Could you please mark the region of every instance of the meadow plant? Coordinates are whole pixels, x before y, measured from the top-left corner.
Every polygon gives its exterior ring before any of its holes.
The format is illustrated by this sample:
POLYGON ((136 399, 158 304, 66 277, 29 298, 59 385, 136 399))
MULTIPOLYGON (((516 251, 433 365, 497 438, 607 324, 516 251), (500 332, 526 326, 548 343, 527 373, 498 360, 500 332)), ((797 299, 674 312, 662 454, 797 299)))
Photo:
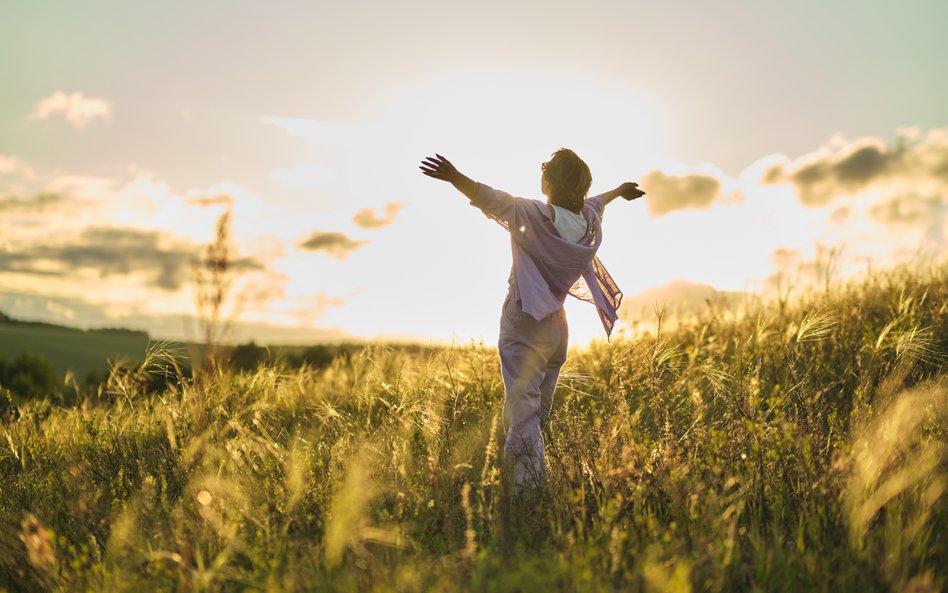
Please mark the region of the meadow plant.
POLYGON ((805 591, 943 591, 948 577, 948 373, 948 265, 924 270, 895 270, 772 303, 753 298, 675 321, 658 314, 653 329, 573 350, 564 369, 546 434, 549 485, 528 499, 510 499, 499 471, 504 443, 500 422, 503 394, 496 348, 476 344, 419 352, 375 344, 323 367, 291 369, 278 361, 245 372, 222 367, 203 382, 176 375, 159 393, 142 388, 148 375, 166 368, 173 356, 156 348, 142 367, 111 378, 104 393, 80 392, 74 407, 39 398, 3 407, 0 458, 0 591, 805 591))

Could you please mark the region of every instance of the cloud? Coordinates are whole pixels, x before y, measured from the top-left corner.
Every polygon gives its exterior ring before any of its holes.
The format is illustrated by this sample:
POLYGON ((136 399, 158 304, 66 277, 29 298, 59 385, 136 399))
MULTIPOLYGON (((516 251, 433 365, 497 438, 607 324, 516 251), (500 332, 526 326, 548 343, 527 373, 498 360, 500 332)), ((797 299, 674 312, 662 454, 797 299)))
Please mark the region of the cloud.
POLYGON ((4 198, 0 198, 0 213, 9 212, 26 212, 33 213, 45 211, 56 207, 64 203, 66 199, 62 194, 51 192, 44 192, 38 194, 31 198, 23 198, 15 196, 9 196, 4 198))
POLYGON ((826 147, 793 161, 774 164, 763 173, 762 180, 766 184, 789 183, 795 187, 799 201, 806 206, 822 206, 833 200, 877 188, 900 191, 910 190, 925 193, 943 193, 948 190, 948 128, 932 130, 924 136, 901 130, 894 143, 888 147, 880 138, 868 138, 852 141, 836 139, 836 150, 826 147))
POLYGON ((227 194, 217 194, 219 195, 207 196, 198 196, 189 198, 186 200, 186 204, 201 207, 210 207, 220 205, 224 205, 229 207, 233 206, 235 201, 231 195, 227 194))
MULTIPOLYGON (((188 289, 193 280, 192 266, 214 238, 215 223, 222 210, 231 210, 234 220, 232 236, 234 278, 230 293, 234 304, 239 303, 242 317, 264 325, 241 324, 262 336, 293 335, 301 317, 286 309, 287 303, 319 313, 322 307, 296 300, 323 289, 319 280, 306 276, 313 257, 298 249, 285 254, 285 247, 307 237, 312 228, 300 214, 298 206, 266 203, 256 194, 229 180, 178 192, 150 171, 135 170, 133 177, 125 181, 117 177, 94 177, 57 169, 22 187, 9 182, 10 176, 0 174, 0 285, 11 294, 32 295, 41 305, 45 299, 77 297, 96 303, 96 314, 73 306, 76 322, 85 326, 102 317, 116 320, 111 325, 135 318, 150 330, 159 328, 162 333, 181 333, 181 317, 194 310, 188 289), (175 328, 164 326, 166 317, 175 328)), ((41 319, 66 319, 64 308, 55 312, 41 307, 29 314, 41 319)), ((353 214, 341 212, 338 223, 348 222, 353 214)), ((318 336, 315 326, 298 335, 318 336)))
POLYGON ((357 249, 367 243, 367 241, 356 241, 351 239, 343 233, 339 232, 321 232, 317 231, 312 233, 309 238, 301 243, 300 247, 310 251, 324 251, 336 258, 341 259, 345 259, 353 250, 357 249))
POLYGON ((785 272, 789 271, 799 264, 801 257, 800 251, 796 249, 783 247, 778 247, 771 252, 771 261, 773 265, 778 271, 785 272))
POLYGON ((877 204, 869 209, 869 214, 878 222, 893 225, 909 225, 913 226, 925 222, 934 222, 938 220, 948 212, 948 204, 940 196, 924 197, 914 194, 901 194, 887 201, 877 204))
POLYGON ((384 205, 384 217, 377 217, 372 208, 367 208, 358 212, 353 218, 353 222, 357 225, 363 228, 378 228, 393 223, 399 211, 403 208, 404 203, 391 202, 384 205))
MULTIPOLYGON (((169 242, 157 231, 144 231, 130 228, 92 227, 84 230, 74 242, 64 242, 57 244, 37 244, 15 251, 8 250, 0 251, 0 271, 52 276, 68 276, 82 270, 96 270, 101 277, 145 273, 149 286, 166 290, 175 290, 181 287, 189 277, 190 266, 196 261, 199 247, 183 244, 164 245, 169 242)), ((261 265, 254 260, 245 258, 234 262, 234 269, 261 269, 261 265)))
POLYGON ((108 101, 98 98, 84 96, 81 92, 73 93, 68 95, 61 91, 55 93, 37 102, 33 112, 27 118, 31 120, 45 120, 51 115, 62 113, 68 123, 79 129, 83 128, 95 119, 110 120, 112 115, 113 107, 108 101))
POLYGON ((849 221, 853 214, 852 208, 845 206, 834 209, 829 218, 834 224, 841 225, 845 224, 849 221))
POLYGON ((347 300, 341 297, 328 295, 324 292, 318 292, 318 293, 297 298, 291 301, 291 308, 287 309, 285 313, 297 323, 305 325, 310 325, 316 320, 323 317, 327 309, 331 307, 342 307, 347 304, 347 300))
MULTIPOLYGON (((895 141, 888 146, 880 138, 868 138, 852 141, 836 137, 826 146, 793 162, 785 159, 768 167, 761 176, 763 183, 787 183, 795 189, 798 202, 810 208, 818 208, 847 197, 846 205, 833 211, 827 219, 841 227, 864 228, 862 238, 869 237, 865 233, 881 233, 873 242, 889 242, 888 253, 944 254, 948 239, 948 128, 935 129, 923 134, 919 129, 897 129, 895 141), (897 249, 891 244, 900 238, 903 245, 897 249), (874 231, 867 224, 878 225, 874 231), (914 243, 914 252, 909 246, 914 243)), ((854 231, 849 238, 850 242, 861 240, 854 231)))
POLYGON ((868 213, 869 217, 879 223, 886 225, 895 231, 917 231, 921 233, 921 240, 918 247, 922 252, 929 251, 936 253, 947 254, 946 245, 948 245, 948 197, 944 194, 925 196, 913 193, 903 193, 869 208, 868 213))
POLYGON ((662 216, 674 210, 691 209, 703 209, 709 207, 713 202, 723 200, 724 196, 721 190, 721 182, 714 176, 701 173, 694 173, 681 176, 667 174, 661 171, 656 170, 650 172, 643 177, 641 184, 642 189, 646 192, 646 201, 650 215, 654 217, 662 216))

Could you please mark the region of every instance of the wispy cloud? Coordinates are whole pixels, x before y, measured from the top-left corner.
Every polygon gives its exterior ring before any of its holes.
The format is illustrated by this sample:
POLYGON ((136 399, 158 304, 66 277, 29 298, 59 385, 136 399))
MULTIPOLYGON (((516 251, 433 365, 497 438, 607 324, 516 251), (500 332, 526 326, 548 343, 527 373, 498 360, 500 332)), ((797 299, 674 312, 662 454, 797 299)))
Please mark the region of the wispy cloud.
POLYGON ((185 201, 189 205, 201 207, 209 207, 221 205, 232 207, 235 202, 234 198, 228 194, 216 194, 218 195, 206 196, 198 196, 189 198, 185 201))
MULTIPOLYGON (((117 275, 142 274, 148 276, 147 284, 153 287, 168 290, 177 290, 186 282, 191 265, 196 259, 199 250, 196 246, 180 243, 168 244, 167 238, 156 231, 146 231, 130 228, 92 227, 84 230, 76 239, 52 244, 36 244, 0 251, 0 271, 6 271, 51 276, 69 276, 81 270, 94 270, 102 277, 117 275)), ((256 260, 245 258, 234 262, 234 268, 243 270, 263 268, 256 260)))
POLYGON ((367 208, 358 212, 353 218, 353 222, 357 225, 363 228, 377 228, 392 224, 400 211, 403 207, 405 203, 391 202, 384 206, 384 216, 377 216, 372 208, 367 208))
POLYGON ((916 194, 909 193, 898 195, 884 202, 875 205, 868 211, 876 221, 892 225, 906 225, 913 226, 926 221, 933 222, 948 213, 948 202, 940 196, 923 197, 916 194))
POLYGON ((32 113, 28 115, 28 120, 43 120, 53 115, 62 114, 68 123, 79 129, 85 128, 90 122, 96 119, 107 121, 111 120, 113 109, 112 104, 103 99, 92 97, 87 97, 81 92, 67 94, 62 91, 58 91, 53 94, 37 102, 32 113))
POLYGON ((323 251, 334 257, 341 259, 346 259, 351 252, 367 243, 367 241, 359 241, 353 240, 343 233, 339 232, 320 232, 318 231, 313 233, 304 241, 299 245, 304 249, 311 251, 323 251))
POLYGON ((347 305, 347 299, 337 296, 331 296, 322 291, 312 295, 303 296, 286 302, 288 307, 282 312, 297 323, 308 325, 323 317, 329 307, 342 307, 347 305))
POLYGON ((656 217, 662 216, 674 210, 697 209, 709 208, 715 202, 725 201, 728 197, 722 191, 722 185, 719 179, 711 174, 699 173, 692 173, 684 175, 672 175, 656 170, 648 173, 642 178, 641 187, 647 193, 646 202, 650 216, 656 217))
POLYGON ((42 212, 56 207, 65 202, 65 198, 61 193, 44 192, 29 198, 14 196, 9 196, 4 198, 0 198, 0 213, 7 212, 42 212))

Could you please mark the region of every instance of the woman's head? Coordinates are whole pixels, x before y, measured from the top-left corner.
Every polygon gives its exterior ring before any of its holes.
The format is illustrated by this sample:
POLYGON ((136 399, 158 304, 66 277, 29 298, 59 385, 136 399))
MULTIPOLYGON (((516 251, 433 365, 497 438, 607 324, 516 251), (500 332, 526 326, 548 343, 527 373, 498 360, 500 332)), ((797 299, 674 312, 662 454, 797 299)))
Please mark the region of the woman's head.
POLYGON ((541 166, 543 173, 541 182, 544 193, 549 197, 552 204, 562 207, 577 213, 581 211, 587 193, 590 187, 592 178, 590 170, 586 163, 571 150, 562 148, 552 154, 552 158, 541 166))

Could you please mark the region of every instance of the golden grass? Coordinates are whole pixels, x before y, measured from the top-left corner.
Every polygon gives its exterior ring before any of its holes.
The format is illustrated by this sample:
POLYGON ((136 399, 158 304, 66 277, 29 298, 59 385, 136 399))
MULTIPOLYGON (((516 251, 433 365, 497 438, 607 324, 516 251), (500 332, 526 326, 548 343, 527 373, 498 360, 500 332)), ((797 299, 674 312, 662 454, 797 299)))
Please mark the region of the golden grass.
POLYGON ((948 575, 948 446, 948 374, 948 267, 917 273, 901 270, 775 304, 749 303, 737 311, 715 311, 610 345, 600 342, 572 353, 562 376, 546 441, 550 480, 548 491, 524 500, 509 500, 499 471, 503 440, 499 419, 504 394, 495 349, 477 346, 418 354, 378 344, 320 371, 269 365, 249 374, 213 366, 196 383, 180 377, 161 394, 146 394, 148 374, 173 368, 174 356, 157 348, 139 369, 115 373, 98 393, 83 393, 75 407, 58 407, 47 400, 9 403, 3 410, 0 456, 0 590, 15 591, 912 591, 940 591, 948 575))

